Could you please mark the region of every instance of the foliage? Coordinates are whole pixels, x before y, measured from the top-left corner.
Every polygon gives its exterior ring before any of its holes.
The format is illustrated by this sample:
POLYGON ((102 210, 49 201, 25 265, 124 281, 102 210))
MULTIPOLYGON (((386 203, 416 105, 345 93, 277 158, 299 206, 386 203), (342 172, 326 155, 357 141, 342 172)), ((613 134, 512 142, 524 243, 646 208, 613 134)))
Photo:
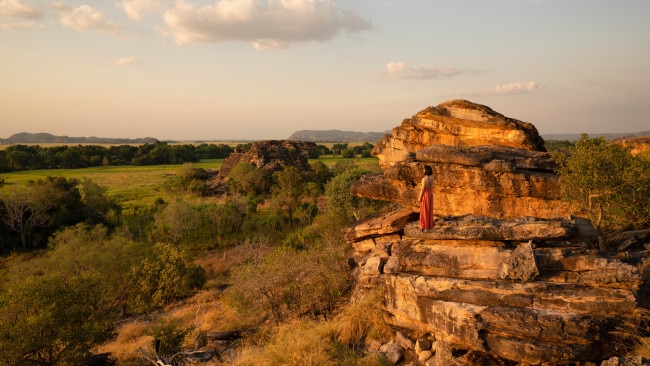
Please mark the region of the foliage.
POLYGON ((88 356, 91 349, 108 336, 108 322, 134 289, 130 276, 130 265, 141 256, 141 248, 134 243, 119 237, 110 238, 105 227, 99 226, 92 228, 82 224, 56 234, 51 241, 51 249, 48 255, 25 262, 12 265, 9 269, 9 278, 0 296, 0 336, 3 340, 0 344, 0 360, 5 364, 37 364, 42 365, 65 364, 82 364, 81 360, 88 356))
POLYGON ((190 162, 196 162, 200 159, 222 159, 227 157, 235 150, 226 144, 201 144, 197 146, 190 144, 169 145, 167 142, 159 142, 147 143, 138 146, 126 145, 112 146, 108 148, 97 145, 84 145, 70 146, 64 145, 49 147, 42 147, 38 145, 29 145, 17 144, 9 146, 5 149, 0 151, 0 171, 15 171, 35 169, 73 169, 113 165, 145 165, 168 164, 180 164, 190 162))
POLYGON ((349 223, 367 216, 375 212, 385 205, 383 202, 379 202, 364 198, 350 195, 350 185, 359 179, 368 172, 357 167, 347 170, 336 176, 326 185, 325 193, 328 198, 328 214, 336 216, 349 223))
POLYGON ((304 251, 280 249, 265 257, 258 263, 253 262, 241 266, 233 270, 232 277, 232 296, 247 306, 259 307, 268 312, 279 322, 293 315, 328 316, 333 311, 341 296, 347 290, 349 283, 341 251, 333 248, 321 248, 304 251))
POLYGON ((618 144, 608 144, 604 138, 591 138, 584 134, 576 144, 575 149, 571 155, 559 154, 557 158, 559 165, 558 172, 562 186, 562 197, 580 209, 584 209, 600 233, 604 234, 620 230, 643 227, 650 224, 650 162, 642 158, 633 156, 618 144))
POLYGON ((245 195, 254 196, 268 191, 270 184, 270 178, 265 171, 256 167, 248 162, 240 162, 232 169, 228 176, 228 185, 231 193, 245 195))
POLYGON ((177 321, 162 319, 148 328, 148 333, 154 337, 153 343, 152 345, 159 355, 167 356, 171 356, 181 351, 185 339, 192 331, 192 327, 185 328, 180 325, 177 321), (159 346, 155 347, 157 342, 159 342, 159 346))
POLYGON ((302 174, 299 169, 294 166, 286 166, 283 170, 275 172, 273 175, 276 181, 276 185, 272 188, 274 201, 278 207, 285 209, 288 215, 289 223, 289 228, 293 227, 294 214, 305 195, 305 183, 302 174))
POLYGON ((90 223, 105 222, 105 215, 110 208, 118 209, 117 205, 104 195, 104 190, 90 181, 81 182, 83 197, 79 189, 80 182, 76 179, 67 179, 63 177, 47 177, 25 186, 20 186, 4 192, 0 197, 0 215, 4 224, 12 231, 18 234, 23 249, 29 249, 44 246, 48 237, 59 228, 72 225, 86 220, 90 223))
POLYGON ((154 254, 152 258, 145 259, 131 270, 138 289, 134 299, 135 307, 142 309, 151 309, 164 306, 172 302, 186 297, 202 286, 206 280, 204 268, 194 264, 188 253, 180 250, 170 244, 158 243, 154 245, 154 254))
POLYGON ((201 223, 201 219, 198 212, 191 204, 184 200, 180 199, 175 199, 167 204, 158 212, 154 215, 155 221, 153 235, 156 241, 163 241, 172 242, 178 244, 184 239, 189 238, 191 235, 196 233, 201 223))
POLYGON ((564 140, 546 140, 544 145, 546 149, 549 153, 567 153, 571 151, 575 146, 575 142, 564 140))

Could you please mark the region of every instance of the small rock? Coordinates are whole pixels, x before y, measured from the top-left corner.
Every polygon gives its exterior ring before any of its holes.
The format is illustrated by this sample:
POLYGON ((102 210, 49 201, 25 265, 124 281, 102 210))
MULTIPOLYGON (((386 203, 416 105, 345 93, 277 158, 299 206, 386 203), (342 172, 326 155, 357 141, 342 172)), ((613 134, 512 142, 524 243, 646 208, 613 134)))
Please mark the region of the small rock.
POLYGON ((371 340, 368 346, 369 351, 370 350, 379 351, 381 346, 382 346, 382 343, 378 340, 372 339, 374 340, 371 340))
POLYGON ((395 338, 396 343, 406 349, 413 349, 414 345, 413 341, 402 333, 398 331, 397 333, 396 331, 396 340, 395 338))
POLYGON ((421 351, 418 356, 418 360, 420 363, 424 363, 433 357, 433 352, 429 350, 423 350, 425 351, 421 351))
POLYGON ((393 341, 388 342, 390 343, 385 344, 380 347, 380 352, 382 352, 388 360, 394 364, 398 363, 402 358, 404 349, 393 341))
POLYGON ((366 275, 377 275, 381 274, 383 267, 382 261, 380 257, 373 257, 368 259, 363 267, 363 273, 366 275))
POLYGON ((393 256, 389 257, 384 265, 383 269, 384 273, 389 274, 398 273, 399 271, 399 262, 397 257, 393 256))

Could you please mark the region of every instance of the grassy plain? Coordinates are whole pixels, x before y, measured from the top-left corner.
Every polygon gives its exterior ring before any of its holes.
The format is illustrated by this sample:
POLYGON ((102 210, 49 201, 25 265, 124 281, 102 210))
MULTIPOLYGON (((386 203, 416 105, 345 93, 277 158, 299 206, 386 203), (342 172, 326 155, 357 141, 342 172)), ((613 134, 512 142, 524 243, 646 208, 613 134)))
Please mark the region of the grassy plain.
MULTIPOLYGON (((184 165, 156 165, 152 166, 115 166, 74 169, 63 169, 35 170, 0 173, 0 179, 4 179, 4 186, 0 186, 0 194, 15 187, 46 178, 49 176, 80 179, 87 178, 99 185, 107 188, 107 194, 115 199, 126 209, 137 206, 143 207, 153 204, 156 199, 163 198, 166 202, 172 193, 164 189, 169 181, 177 175, 184 165)), ((321 161, 331 168, 339 161, 353 162, 363 168, 373 172, 380 171, 377 158, 368 158, 346 159, 339 156, 326 156, 309 161, 321 161)), ((206 159, 197 163, 193 163, 191 167, 209 170, 219 170, 224 159, 206 159)))

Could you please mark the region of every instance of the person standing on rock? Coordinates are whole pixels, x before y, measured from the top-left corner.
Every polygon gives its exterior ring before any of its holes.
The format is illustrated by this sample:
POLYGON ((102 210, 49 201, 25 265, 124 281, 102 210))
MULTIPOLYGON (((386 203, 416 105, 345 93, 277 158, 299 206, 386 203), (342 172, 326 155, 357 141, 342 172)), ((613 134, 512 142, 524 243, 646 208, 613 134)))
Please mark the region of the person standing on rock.
POLYGON ((421 187, 418 199, 420 204, 420 226, 421 230, 430 229, 434 227, 433 218, 433 185, 434 181, 432 169, 430 166, 424 166, 424 176, 421 181, 421 187))

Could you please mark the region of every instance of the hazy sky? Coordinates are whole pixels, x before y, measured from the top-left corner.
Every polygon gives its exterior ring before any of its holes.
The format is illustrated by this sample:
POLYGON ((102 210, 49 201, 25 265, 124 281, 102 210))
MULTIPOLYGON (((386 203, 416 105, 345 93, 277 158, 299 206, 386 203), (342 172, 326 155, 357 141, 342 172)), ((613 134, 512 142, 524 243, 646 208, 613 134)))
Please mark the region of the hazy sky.
POLYGON ((283 139, 302 129, 370 131, 387 131, 426 107, 459 98, 484 104, 507 116, 535 124, 540 133, 574 133, 637 132, 650 129, 650 0, 176 0, 55 1, 0 0, 0 139, 21 132, 47 132, 57 135, 137 138, 154 137, 163 140, 283 139))

